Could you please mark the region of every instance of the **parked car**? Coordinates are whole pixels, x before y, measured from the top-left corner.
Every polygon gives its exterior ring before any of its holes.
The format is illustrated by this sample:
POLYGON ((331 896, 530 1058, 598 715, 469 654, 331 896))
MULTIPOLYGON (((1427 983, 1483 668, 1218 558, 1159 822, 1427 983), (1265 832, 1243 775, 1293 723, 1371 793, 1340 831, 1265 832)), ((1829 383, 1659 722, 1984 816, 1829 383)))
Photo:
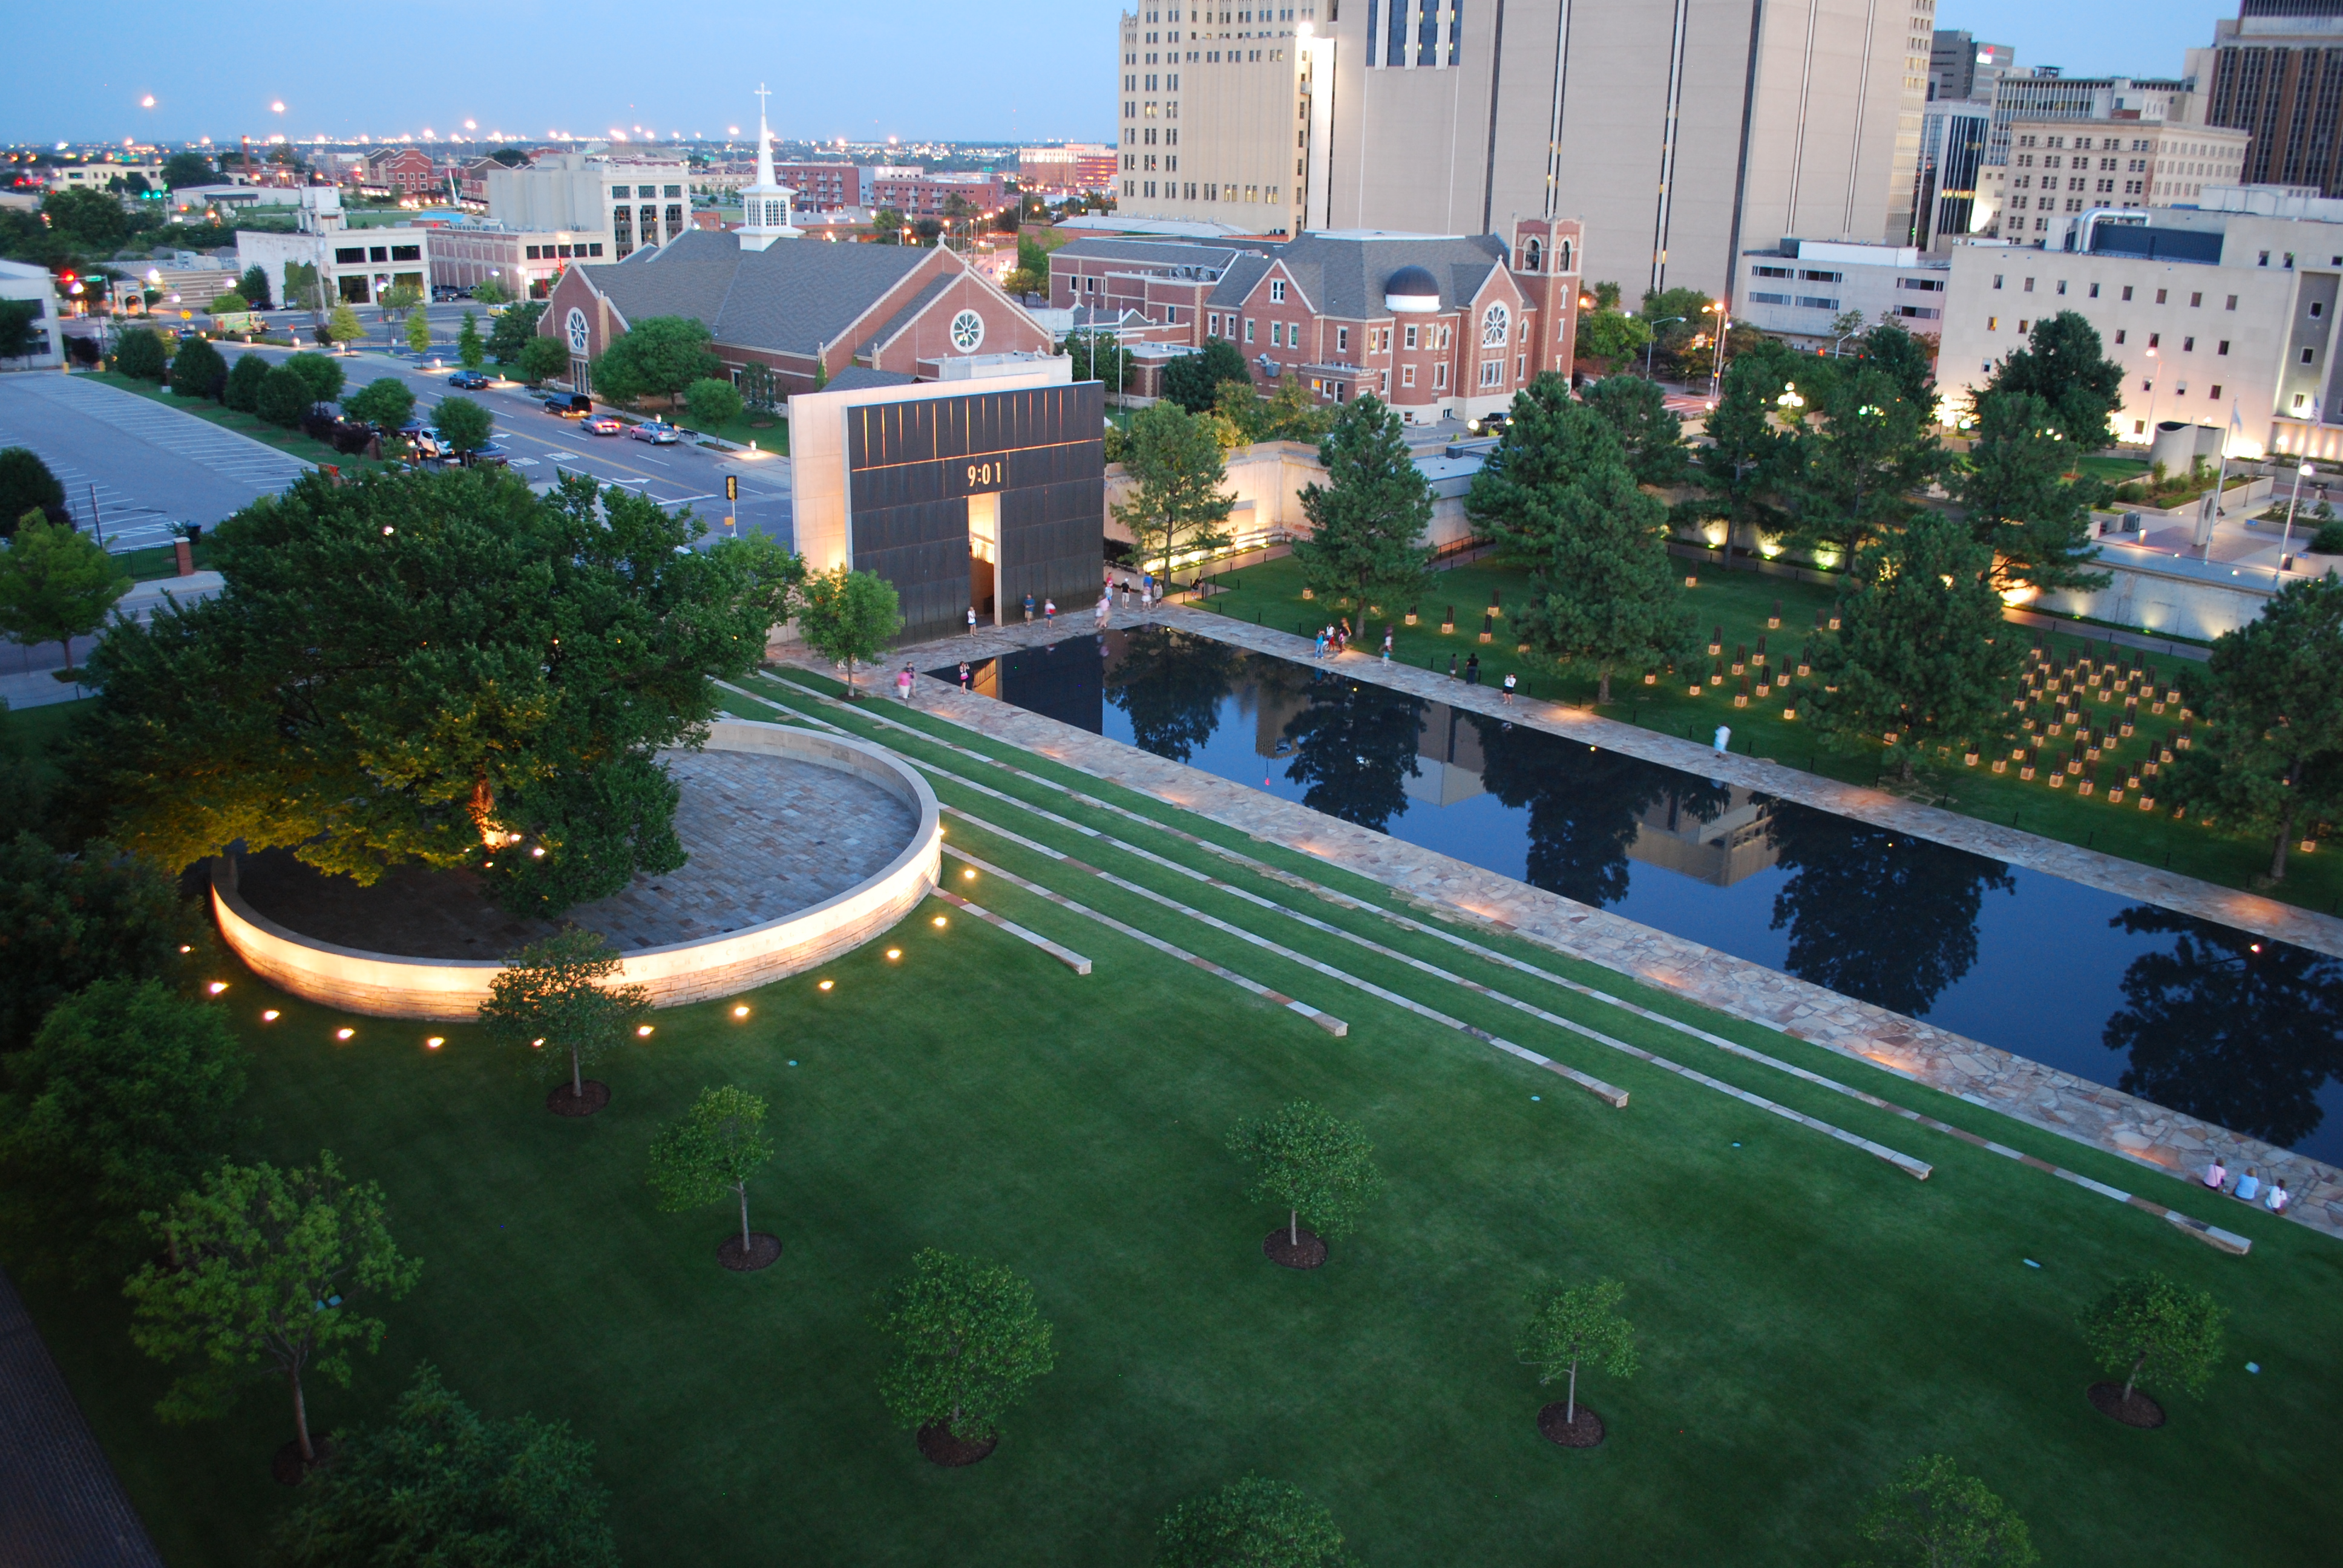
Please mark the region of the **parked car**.
POLYGON ((1502 437, 1513 420, 1510 410, 1501 410, 1467 421, 1467 428, 1473 436, 1502 437))
POLYGON ((679 433, 676 427, 658 420, 649 420, 630 427, 627 432, 631 438, 660 445, 678 444, 679 433))
POLYGON ((588 432, 598 437, 613 437, 620 435, 626 427, 623 422, 612 415, 603 414, 590 417, 585 420, 584 428, 588 432))
POLYGON ((410 422, 400 428, 398 435, 407 443, 412 456, 419 460, 439 460, 447 455, 437 431, 417 422, 410 422))
POLYGON ((592 414, 591 397, 582 394, 557 395, 545 397, 541 406, 545 412, 560 417, 584 419, 592 414))
POLYGON ((492 442, 469 454, 462 459, 468 466, 508 467, 511 457, 508 450, 492 442))
POLYGON ((447 384, 450 387, 466 390, 486 389, 491 386, 491 378, 482 371, 460 369, 449 377, 447 384))

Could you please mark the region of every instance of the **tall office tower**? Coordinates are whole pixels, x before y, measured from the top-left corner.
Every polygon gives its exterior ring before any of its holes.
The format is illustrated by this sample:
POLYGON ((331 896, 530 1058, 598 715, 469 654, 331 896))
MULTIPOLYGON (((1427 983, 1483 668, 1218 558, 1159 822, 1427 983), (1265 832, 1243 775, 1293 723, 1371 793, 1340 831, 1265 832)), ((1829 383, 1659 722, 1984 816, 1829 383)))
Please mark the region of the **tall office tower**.
POLYGON ((1938 29, 1933 33, 1928 71, 1930 101, 1990 100, 1994 82, 2014 66, 2015 51, 2009 45, 1978 44, 1971 32, 1938 29))
POLYGON ((1991 214, 1979 206, 1977 196, 1988 139, 1990 112, 1987 105, 1972 100, 1940 98, 1926 105, 1917 183, 1919 216, 1913 243, 1922 249, 1942 248, 1972 233, 1981 232, 1991 214))
POLYGON ((1790 236, 1910 243, 1936 0, 1323 0, 1300 8, 1193 10, 1181 5, 1126 14, 1119 29, 1126 216, 1210 220, 1252 232, 1364 228, 1445 234, 1505 232, 1513 216, 1584 219, 1587 277, 1619 281, 1632 297, 1653 286, 1725 290, 1742 246, 1790 236), (1169 164, 1174 122, 1181 136, 1177 185, 1169 164))
POLYGON ((2200 70, 2199 88, 2207 98, 2207 123, 2251 132, 2242 182, 2314 188, 2323 197, 2343 196, 2343 0, 2242 0, 2238 17, 2217 24, 2213 49, 2190 52, 2192 66, 2201 55, 2211 57, 2200 70))
POLYGON ((2197 113, 2193 78, 2137 79, 2122 76, 2084 78, 2065 76, 2055 67, 2037 67, 2033 73, 2013 72, 1999 77, 1993 93, 1987 165, 2000 168, 2009 162, 2010 126, 2017 121, 2133 119, 2187 122, 2197 113))

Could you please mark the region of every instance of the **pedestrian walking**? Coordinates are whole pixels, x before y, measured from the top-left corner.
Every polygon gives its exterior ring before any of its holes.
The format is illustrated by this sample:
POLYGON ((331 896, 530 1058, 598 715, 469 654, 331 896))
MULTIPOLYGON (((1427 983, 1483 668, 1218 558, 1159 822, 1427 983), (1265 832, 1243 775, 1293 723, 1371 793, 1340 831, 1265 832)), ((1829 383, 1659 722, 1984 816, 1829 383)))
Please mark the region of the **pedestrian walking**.
POLYGON ((1045 621, 1047 625, 1053 628, 1056 610, 1053 599, 1044 598, 1044 612, 1045 621))
POLYGON ((912 666, 908 662, 895 678, 900 699, 908 706, 912 703, 912 694, 916 678, 912 666))
POLYGON ((1096 605, 1095 613, 1096 629, 1102 634, 1108 628, 1111 613, 1111 601, 1109 593, 1102 592, 1096 605))
POLYGON ((1732 731, 1730 726, 1719 725, 1715 729, 1713 740, 1714 751, 1720 756, 1728 752, 1732 731))
POLYGON ((972 674, 970 663, 963 659, 959 666, 958 675, 960 687, 965 691, 972 689, 972 674))
POLYGON ((1325 657, 1327 638, 1325 630, 1322 628, 1313 637, 1313 659, 1322 659, 1325 657))
POLYGON ((1466 661, 1464 678, 1466 684, 1476 686, 1480 683, 1480 663, 1476 651, 1469 656, 1466 661))
POLYGON ((1023 610, 1025 622, 1029 627, 1032 622, 1036 607, 1034 597, 1029 592, 1023 597, 1023 610))
POLYGON ((1382 660, 1387 664, 1391 661, 1393 647, 1393 629, 1387 624, 1383 640, 1382 648, 1382 660))
POLYGON ((1516 689, 1517 677, 1515 672, 1508 671, 1503 679, 1503 702, 1510 703, 1513 700, 1516 689))
POLYGON ((968 635, 973 636, 977 628, 978 618, 976 608, 971 604, 968 608, 966 619, 968 635))

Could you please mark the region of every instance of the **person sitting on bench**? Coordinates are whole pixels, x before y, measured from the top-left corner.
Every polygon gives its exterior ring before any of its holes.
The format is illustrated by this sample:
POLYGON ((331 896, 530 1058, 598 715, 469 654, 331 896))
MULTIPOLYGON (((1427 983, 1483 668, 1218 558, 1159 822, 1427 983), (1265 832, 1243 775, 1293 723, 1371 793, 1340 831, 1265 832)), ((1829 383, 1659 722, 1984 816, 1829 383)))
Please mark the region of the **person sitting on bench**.
POLYGON ((2203 1184, 2212 1191, 2225 1191, 2227 1181, 2227 1174, 2220 1159, 2217 1156, 2209 1165, 2203 1178, 2203 1184))
POLYGON ((2249 1166, 2247 1171, 2238 1180, 2231 1195, 2239 1201, 2250 1203, 2256 1201, 2261 1194, 2263 1184, 2258 1173, 2258 1168, 2249 1166))

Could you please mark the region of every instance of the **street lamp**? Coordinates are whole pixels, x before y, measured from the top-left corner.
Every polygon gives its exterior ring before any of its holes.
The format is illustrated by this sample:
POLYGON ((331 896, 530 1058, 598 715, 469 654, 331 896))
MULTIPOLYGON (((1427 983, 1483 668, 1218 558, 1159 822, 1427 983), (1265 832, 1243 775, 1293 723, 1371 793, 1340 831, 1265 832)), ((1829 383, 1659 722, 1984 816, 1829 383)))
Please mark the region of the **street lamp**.
POLYGON ((1659 319, 1646 323, 1651 330, 1651 336, 1647 340, 1647 357, 1646 378, 1653 379, 1653 358, 1655 349, 1658 328, 1663 326, 1685 321, 1685 317, 1676 317, 1659 319))
POLYGON ((1730 321, 1728 303, 1722 299, 1703 306, 1703 313, 1715 313, 1718 317, 1712 362, 1712 371, 1709 400, 1712 409, 1721 395, 1722 364, 1730 321))
POLYGON ((2149 384, 2150 398, 2147 413, 2146 435, 2151 453, 2156 437, 2155 407, 2160 378, 2161 364, 2157 348, 2152 347, 2146 350, 2147 356, 2152 362, 2149 384))

